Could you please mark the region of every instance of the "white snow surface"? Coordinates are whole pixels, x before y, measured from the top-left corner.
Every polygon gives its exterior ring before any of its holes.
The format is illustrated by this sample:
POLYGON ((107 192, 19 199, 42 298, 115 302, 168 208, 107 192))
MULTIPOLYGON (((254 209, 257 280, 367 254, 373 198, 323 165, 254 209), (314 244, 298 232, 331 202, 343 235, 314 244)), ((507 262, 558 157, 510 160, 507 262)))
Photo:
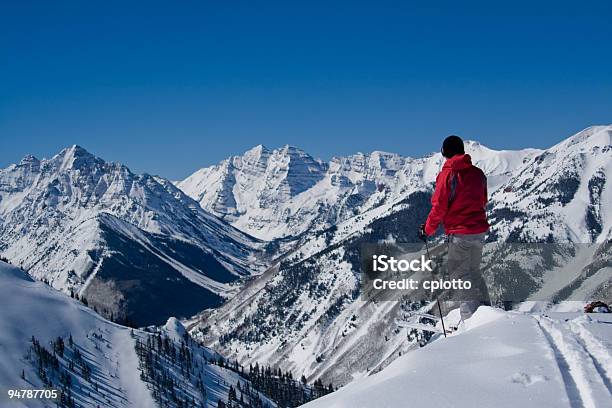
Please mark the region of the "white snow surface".
MULTIPOLYGON (((27 357, 33 335, 43 347, 52 350, 51 342, 59 336, 64 338, 66 350, 69 348, 67 339, 70 335, 92 370, 92 380, 98 384, 98 390, 75 373, 71 374, 73 395, 79 407, 138 407, 149 408, 157 406, 146 383, 140 379, 139 360, 135 348, 136 338, 144 343, 148 334, 143 331, 125 327, 109 322, 84 305, 43 283, 34 280, 22 270, 0 261, 0 297, 2 303, 0 317, 0 406, 21 407, 56 407, 55 401, 40 399, 7 400, 7 389, 42 389, 42 383, 37 374, 36 364, 27 357), (20 378, 23 369, 26 380, 20 378)), ((233 371, 207 363, 205 359, 216 359, 218 354, 209 349, 192 344, 190 349, 206 388, 207 399, 203 400, 195 384, 198 371, 190 377, 191 382, 183 380, 174 368, 166 367, 169 373, 176 376, 175 383, 206 408, 216 407, 219 398, 227 402, 229 386, 246 381, 233 371)), ((184 337, 184 327, 176 318, 170 318, 161 332, 178 343, 184 337)), ((261 400, 271 408, 276 405, 261 393, 261 400)))
POLYGON ((587 407, 592 408, 608 406, 611 400, 612 315, 599 314, 585 315, 574 313, 553 313, 546 315, 517 312, 506 312, 482 306, 457 332, 447 338, 438 335, 425 347, 409 352, 398 358, 381 372, 355 381, 334 393, 303 406, 310 408, 376 408, 413 406, 452 407, 460 408, 479 407, 537 408, 542 407, 587 407))
MULTIPOLYGON (((66 338, 72 334, 75 343, 84 348, 83 354, 87 357, 88 363, 95 363, 101 389, 108 388, 107 397, 111 399, 112 406, 121 407, 149 407, 156 406, 145 384, 139 380, 138 361, 129 329, 108 322, 80 303, 50 288, 44 284, 33 280, 21 270, 0 262, 0 297, 3 303, 0 313, 0 382, 3 392, 0 401, 5 401, 7 389, 42 388, 42 384, 36 373, 36 367, 26 360, 25 356, 30 344, 30 339, 34 335, 48 350, 50 342, 60 336, 66 338), (25 370, 25 381, 20 378, 21 370, 25 370), (102 336, 102 341, 96 339, 98 335, 102 336)), ((80 393, 75 400, 83 406, 107 405, 106 398, 90 389, 86 391, 94 394, 90 397, 80 393)), ((21 400, 23 406, 34 407, 56 405, 47 400, 21 400)))

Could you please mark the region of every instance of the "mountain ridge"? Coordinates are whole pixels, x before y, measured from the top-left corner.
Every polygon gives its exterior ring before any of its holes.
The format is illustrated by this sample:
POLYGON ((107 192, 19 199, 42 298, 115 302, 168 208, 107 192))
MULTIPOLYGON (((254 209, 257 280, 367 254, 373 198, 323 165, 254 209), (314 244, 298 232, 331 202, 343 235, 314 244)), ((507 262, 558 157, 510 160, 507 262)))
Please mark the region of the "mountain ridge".
MULTIPOLYGON (((26 269, 33 275, 66 292, 72 291, 94 297, 87 290, 98 277, 107 276, 101 287, 112 289, 113 296, 98 297, 101 302, 92 304, 117 315, 130 314, 129 310, 116 310, 119 301, 147 282, 147 272, 143 265, 140 276, 133 276, 134 281, 119 292, 113 286, 121 276, 111 274, 106 265, 121 257, 129 264, 146 258, 156 266, 160 279, 157 284, 163 286, 164 278, 170 282, 183 282, 185 288, 198 286, 204 290, 194 303, 204 308, 219 304, 236 289, 229 283, 261 272, 266 265, 261 252, 262 242, 234 228, 208 213, 169 181, 157 176, 134 174, 123 164, 106 162, 76 144, 47 159, 40 160, 28 155, 19 163, 0 170, 0 253, 26 269), (221 276, 218 269, 223 269, 232 279, 214 283, 207 275, 221 276), (206 261, 193 262, 189 257, 206 261), (108 273, 100 273, 100 267, 108 273)), ((169 312, 183 317, 198 310, 181 308, 169 312)), ((153 292, 148 302, 155 304, 153 292)), ((131 320, 140 321, 135 315, 131 320)))
MULTIPOLYGON (((281 148, 271 150, 259 145, 240 155, 232 156, 215 165, 198 170, 176 185, 206 209, 229 222, 236 227, 257 237, 266 240, 296 236, 308 230, 320 231, 358 214, 383 204, 401 200, 407 192, 430 188, 443 162, 440 153, 434 153, 421 158, 414 158, 393 153, 378 151, 333 157, 327 162, 314 158, 299 148, 285 146, 281 148), (298 188, 285 188, 292 183, 292 173, 302 177, 298 188)), ((493 190, 506 180, 508 172, 526 159, 537 155, 542 150, 532 148, 515 151, 494 151, 477 142, 467 141, 466 148, 474 157, 475 164, 482 166, 490 174, 489 187, 493 190)))

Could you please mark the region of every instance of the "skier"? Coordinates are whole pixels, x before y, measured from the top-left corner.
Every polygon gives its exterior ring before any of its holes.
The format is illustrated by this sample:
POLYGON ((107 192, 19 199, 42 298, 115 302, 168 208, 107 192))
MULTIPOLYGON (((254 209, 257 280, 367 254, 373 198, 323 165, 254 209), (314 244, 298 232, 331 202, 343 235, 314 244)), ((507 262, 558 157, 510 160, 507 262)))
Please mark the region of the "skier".
POLYGON ((487 188, 486 177, 482 170, 472 164, 470 155, 465 154, 463 141, 459 136, 451 135, 444 140, 441 151, 446 160, 442 169, 436 179, 436 187, 431 201, 432 207, 425 224, 420 225, 419 236, 424 240, 435 234, 440 224, 443 224, 448 244, 448 265, 449 279, 460 279, 471 282, 471 289, 446 293, 446 298, 452 297, 452 301, 460 301, 460 312, 462 320, 469 318, 480 305, 490 305, 490 299, 485 282, 480 272, 480 265, 485 235, 489 227, 486 216, 487 188))

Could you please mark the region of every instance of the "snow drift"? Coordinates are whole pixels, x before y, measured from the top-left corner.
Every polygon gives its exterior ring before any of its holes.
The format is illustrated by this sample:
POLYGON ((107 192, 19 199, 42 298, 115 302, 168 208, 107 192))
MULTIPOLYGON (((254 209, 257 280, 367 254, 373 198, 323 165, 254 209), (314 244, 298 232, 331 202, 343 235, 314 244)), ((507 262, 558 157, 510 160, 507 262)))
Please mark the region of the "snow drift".
POLYGON ((553 313, 546 315, 505 312, 489 308, 480 308, 457 333, 447 338, 438 337, 426 346, 400 357, 381 372, 354 382, 334 393, 305 405, 309 408, 390 408, 408 406, 459 407, 506 407, 510 408, 569 407, 582 406, 592 408, 607 406, 611 400, 612 360, 612 316, 599 314, 589 316, 566 313, 553 313))

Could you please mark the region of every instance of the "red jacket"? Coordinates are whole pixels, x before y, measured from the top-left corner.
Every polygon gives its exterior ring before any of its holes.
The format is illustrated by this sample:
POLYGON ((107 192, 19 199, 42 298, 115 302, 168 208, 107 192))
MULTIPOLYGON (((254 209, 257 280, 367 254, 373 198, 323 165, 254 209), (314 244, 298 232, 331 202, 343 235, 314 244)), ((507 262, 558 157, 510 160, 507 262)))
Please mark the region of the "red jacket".
POLYGON ((486 177, 482 171, 471 163, 471 157, 467 154, 454 156, 446 161, 441 171, 436 178, 436 186, 432 201, 432 207, 426 222, 425 229, 426 235, 434 235, 440 223, 444 225, 446 234, 476 234, 486 232, 489 226, 487 221, 485 208, 487 201, 487 190, 486 177))

